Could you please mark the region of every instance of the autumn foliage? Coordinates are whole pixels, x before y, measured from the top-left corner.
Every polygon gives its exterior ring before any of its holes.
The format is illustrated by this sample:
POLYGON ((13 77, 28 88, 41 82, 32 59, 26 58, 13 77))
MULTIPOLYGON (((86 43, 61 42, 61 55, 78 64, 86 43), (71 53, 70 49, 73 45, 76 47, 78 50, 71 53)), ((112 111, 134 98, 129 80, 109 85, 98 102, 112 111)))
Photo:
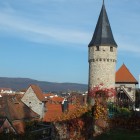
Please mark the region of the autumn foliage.
POLYGON ((64 130, 63 131, 64 135, 66 135, 66 139, 77 140, 84 140, 89 138, 95 134, 97 129, 102 131, 99 131, 99 134, 107 128, 108 126, 107 121, 108 123, 108 116, 107 103, 108 99, 114 97, 116 93, 114 89, 113 88, 109 89, 104 87, 103 84, 100 84, 89 91, 88 96, 89 98, 93 98, 95 103, 94 106, 87 104, 83 106, 81 106, 77 99, 77 101, 75 105, 77 105, 76 106, 75 110, 69 111, 67 111, 60 116, 56 117, 55 122, 61 124, 61 128, 60 131, 64 130), (94 127, 95 126, 97 127, 94 127))
POLYGON ((81 106, 79 101, 77 99, 75 106, 76 106, 74 110, 70 111, 68 111, 64 112, 61 116, 56 117, 55 122, 57 125, 59 122, 59 127, 58 126, 57 131, 59 131, 63 130, 63 134, 61 132, 61 136, 62 135, 66 135, 66 139, 77 140, 83 140, 88 137, 89 134, 94 132, 90 130, 90 128, 92 120, 93 120, 91 109, 91 106, 89 106, 86 104, 83 106, 81 106), (60 127, 60 129, 58 128, 60 127))
POLYGON ((88 94, 89 99, 90 98, 94 98, 103 97, 107 99, 108 98, 115 97, 116 96, 116 92, 114 88, 107 88, 103 86, 105 85, 102 84, 100 84, 96 86, 91 89, 90 90, 88 94))
POLYGON ((98 135, 106 131, 109 127, 108 120, 109 120, 108 115, 108 110, 107 103, 110 99, 110 101, 113 100, 113 96, 114 98, 116 94, 115 89, 111 88, 107 88, 102 84, 99 85, 94 87, 89 91, 88 97, 91 99, 94 99, 93 113, 94 123, 94 136, 98 135))

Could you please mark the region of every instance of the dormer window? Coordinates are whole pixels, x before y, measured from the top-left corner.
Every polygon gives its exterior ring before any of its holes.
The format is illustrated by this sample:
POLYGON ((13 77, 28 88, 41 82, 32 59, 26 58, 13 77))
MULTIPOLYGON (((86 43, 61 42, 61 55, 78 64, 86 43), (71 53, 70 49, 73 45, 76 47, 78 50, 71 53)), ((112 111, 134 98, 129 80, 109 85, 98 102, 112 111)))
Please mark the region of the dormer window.
POLYGON ((113 47, 110 47, 110 52, 113 52, 113 47))
POLYGON ((96 51, 99 51, 99 46, 96 46, 96 51))

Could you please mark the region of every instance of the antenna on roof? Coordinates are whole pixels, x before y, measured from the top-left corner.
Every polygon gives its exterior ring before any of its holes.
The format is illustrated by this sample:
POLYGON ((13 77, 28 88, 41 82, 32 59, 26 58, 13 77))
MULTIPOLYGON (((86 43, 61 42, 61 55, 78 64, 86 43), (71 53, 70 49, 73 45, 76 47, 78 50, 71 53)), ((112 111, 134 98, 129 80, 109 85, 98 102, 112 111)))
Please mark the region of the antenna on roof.
POLYGON ((139 76, 139 90, 140 88, 140 74, 139 76))
POLYGON ((103 6, 104 4, 104 0, 103 1, 103 6))

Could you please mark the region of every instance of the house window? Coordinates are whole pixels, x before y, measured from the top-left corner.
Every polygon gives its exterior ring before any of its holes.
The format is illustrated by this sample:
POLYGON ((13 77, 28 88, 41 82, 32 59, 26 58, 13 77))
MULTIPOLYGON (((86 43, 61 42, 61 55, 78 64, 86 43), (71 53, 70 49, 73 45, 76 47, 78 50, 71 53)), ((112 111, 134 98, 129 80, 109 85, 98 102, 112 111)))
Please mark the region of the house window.
POLYGON ((31 104, 31 102, 28 103, 31 104))
POLYGON ((9 129, 8 128, 4 128, 4 132, 5 134, 9 133, 9 129))
POLYGON ((113 52, 113 47, 110 47, 110 52, 113 52))
POLYGON ((38 103, 41 105, 42 105, 42 103, 38 103))
POLYGON ((128 89, 128 92, 131 92, 132 88, 130 86, 128 89))
POLYGON ((99 46, 96 46, 96 51, 99 51, 99 46))

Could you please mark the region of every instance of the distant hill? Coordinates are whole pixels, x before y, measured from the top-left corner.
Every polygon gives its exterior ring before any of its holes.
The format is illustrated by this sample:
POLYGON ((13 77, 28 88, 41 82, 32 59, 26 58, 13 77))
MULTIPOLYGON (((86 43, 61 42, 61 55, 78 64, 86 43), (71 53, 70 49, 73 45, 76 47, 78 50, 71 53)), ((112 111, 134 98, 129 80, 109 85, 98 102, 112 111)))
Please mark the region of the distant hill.
POLYGON ((14 90, 19 90, 28 88, 29 85, 34 84, 38 85, 42 90, 43 91, 52 91, 56 92, 63 91, 71 90, 82 91, 87 91, 87 85, 85 84, 69 83, 58 83, 52 82, 40 81, 27 78, 14 78, 0 77, 0 89, 1 87, 4 88, 12 88, 14 90))

